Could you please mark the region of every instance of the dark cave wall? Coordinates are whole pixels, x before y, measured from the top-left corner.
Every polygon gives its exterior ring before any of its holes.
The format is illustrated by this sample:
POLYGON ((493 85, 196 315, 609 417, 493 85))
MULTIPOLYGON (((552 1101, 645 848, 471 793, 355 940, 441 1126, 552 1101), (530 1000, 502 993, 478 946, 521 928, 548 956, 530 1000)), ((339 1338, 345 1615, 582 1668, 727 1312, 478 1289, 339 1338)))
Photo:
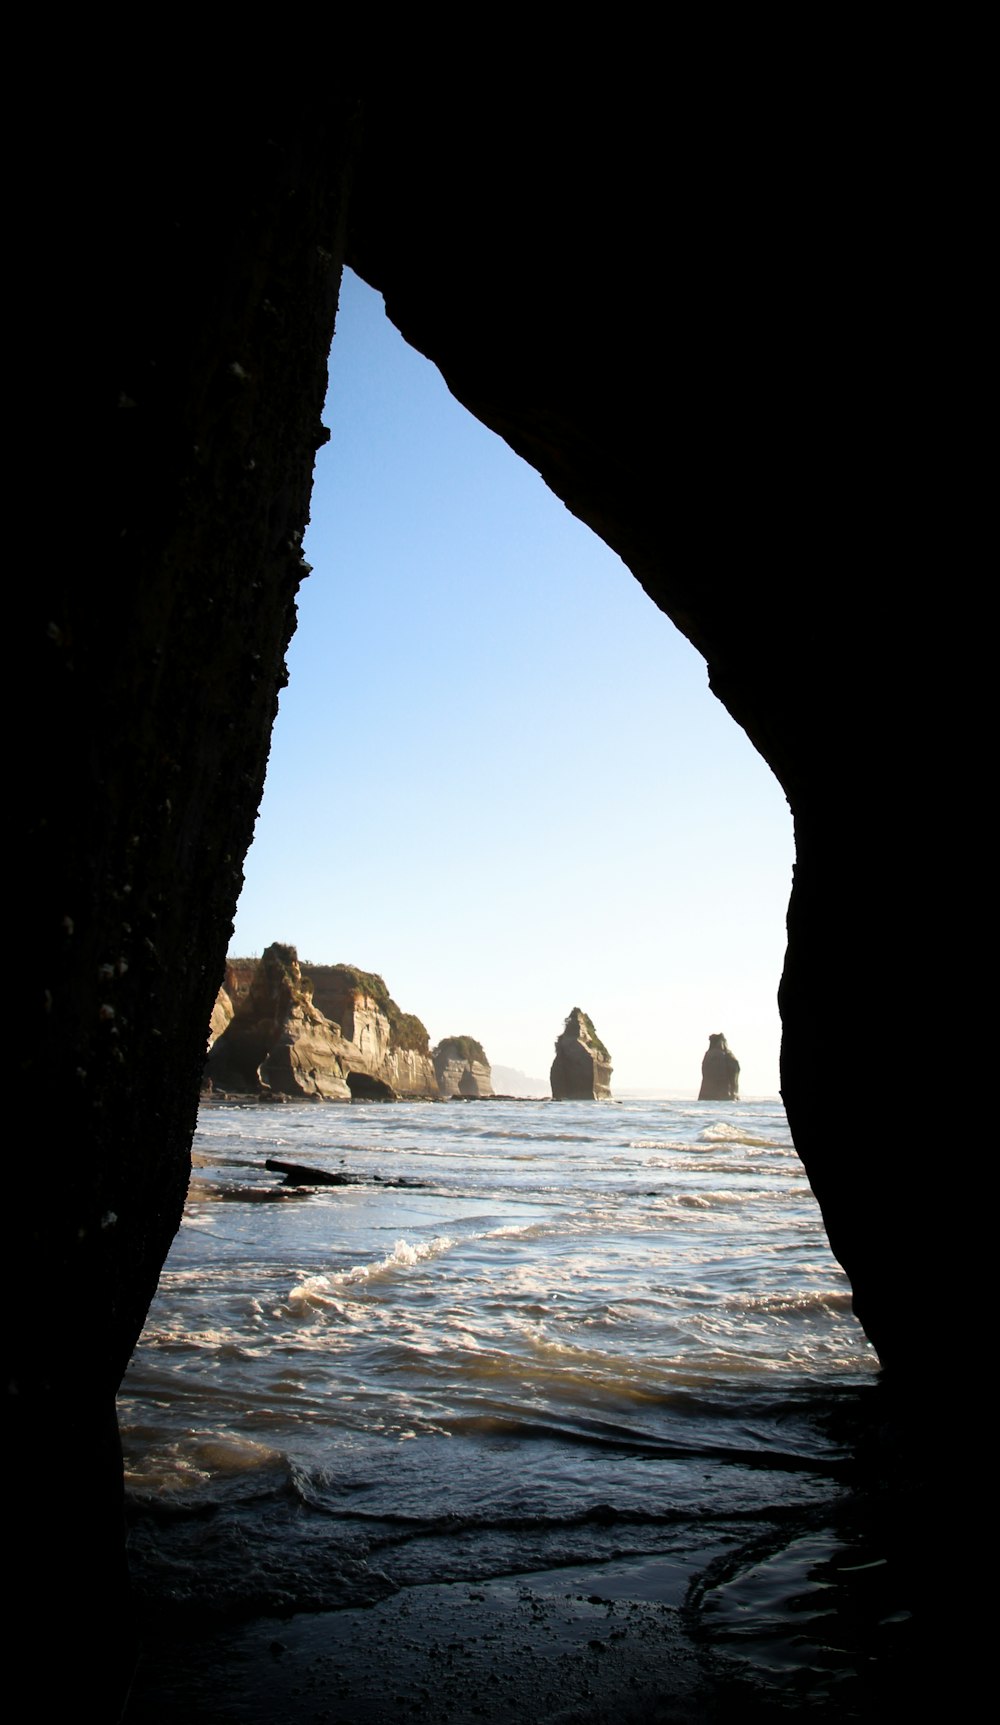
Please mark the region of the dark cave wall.
POLYGON ((48 740, 46 771, 27 787, 29 880, 43 907, 32 1035, 24 1041, 25 1083, 37 1082, 67 1125, 66 1231, 58 1256, 72 1277, 81 1252, 100 1287, 115 1337, 100 1374, 113 1389, 128 1357, 183 1203, 207 1020, 217 990, 261 790, 300 580, 314 451, 326 439, 320 420, 341 263, 344 197, 325 133, 301 125, 292 134, 234 138, 224 129, 173 143, 168 157, 145 157, 140 199, 121 160, 107 206, 121 218, 103 285, 111 334, 104 397, 83 429, 102 474, 100 539, 83 563, 50 572, 34 639, 38 702, 48 740))
POLYGON ((706 659, 711 686, 774 769, 794 813, 797 857, 784 982, 782 1088, 795 1141, 822 1206, 833 1248, 853 1280, 856 1309, 884 1362, 900 1370, 919 1365, 910 1313, 915 1182, 906 1140, 876 1124, 889 1116, 901 1082, 881 1056, 887 1005, 920 976, 902 876, 933 873, 948 841, 925 829, 918 858, 905 844, 934 745, 922 754, 899 736, 899 712, 919 731, 909 679, 925 648, 905 569, 906 520, 920 521, 910 437, 924 432, 919 411, 905 431, 913 337, 897 225, 878 220, 881 191, 862 132, 834 143, 823 122, 789 133, 786 107, 723 110, 710 95, 695 152, 657 106, 615 101, 602 90, 539 105, 530 125, 481 142, 486 121, 478 98, 424 116, 405 155, 393 148, 399 112, 369 101, 349 233, 348 262, 385 296, 387 312, 406 339, 438 365, 455 396, 532 464, 567 505, 603 537, 706 659), (832 1087, 853 1094, 860 1130, 846 1142, 827 1103, 832 1087), (454 138, 476 137, 477 149, 455 150, 454 138))
MULTIPOLYGON (((902 828, 917 808, 930 754, 898 742, 922 638, 889 527, 911 501, 904 444, 887 436, 885 407, 898 366, 895 338, 844 285, 861 255, 878 296, 886 269, 877 243, 808 149, 787 150, 765 116, 748 136, 730 114, 702 134, 693 159, 628 92, 597 104, 552 93, 516 125, 504 103, 452 92, 444 104, 330 92, 321 116, 130 114, 128 135, 88 133, 62 189, 69 226, 59 240, 89 261, 80 288, 87 334, 74 524, 82 555, 53 560, 19 595, 32 722, 11 767, 26 881, 12 963, 29 980, 14 1082, 24 1144, 35 1142, 40 1097, 48 1125, 45 1195, 27 1155, 16 1168, 6 1260, 15 1288, 38 1287, 32 1319, 14 1339, 12 1421, 27 1471, 60 1477, 78 1520, 28 1537, 66 1547, 65 1583, 103 1617, 122 1580, 112 1399, 181 1213, 207 1028, 259 799, 294 605, 342 259, 380 289, 403 336, 437 363, 456 396, 511 444, 612 548, 705 656, 713 688, 776 771, 795 814, 798 853, 784 982, 783 1090, 792 1127, 869 1334, 894 1370, 919 1364, 907 1307, 915 1221, 905 1144, 889 1130, 885 1063, 858 1057, 884 1037, 886 1004, 918 986, 911 914, 901 902, 902 828), (849 1071, 869 1130, 849 1145, 832 1139, 823 1093, 849 1071), (65 1334, 67 1308, 75 1345, 48 1350, 39 1338, 65 1334)), ((928 837, 919 864, 931 880, 944 847, 928 837)))
POLYGON ((57 1588, 87 1664, 123 1630, 121 1488, 113 1400, 182 1212, 206 1041, 261 790, 303 565, 302 550, 340 276, 353 118, 348 104, 329 123, 165 112, 154 103, 124 131, 80 133, 55 231, 86 260, 74 314, 83 337, 71 456, 55 486, 52 513, 73 523, 75 540, 16 596, 23 620, 26 738, 12 761, 24 888, 15 922, 12 973, 26 980, 13 1086, 17 1155, 4 1258, 18 1312, 7 1361, 12 1454, 50 1500, 25 1499, 21 1576, 49 1592, 54 1545, 61 1550, 57 1588))

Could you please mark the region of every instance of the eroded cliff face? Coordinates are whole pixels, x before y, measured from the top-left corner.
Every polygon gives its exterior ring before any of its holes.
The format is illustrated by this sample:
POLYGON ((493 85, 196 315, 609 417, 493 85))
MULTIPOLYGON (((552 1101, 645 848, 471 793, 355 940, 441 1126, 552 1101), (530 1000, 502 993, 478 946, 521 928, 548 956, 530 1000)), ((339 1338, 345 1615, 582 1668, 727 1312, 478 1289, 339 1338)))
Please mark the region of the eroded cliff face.
POLYGON ((206 1071, 212 1087, 226 1093, 315 1097, 328 1101, 350 1101, 348 1048, 336 1025, 332 1025, 312 1002, 309 982, 302 976, 295 948, 274 944, 264 952, 247 991, 237 1005, 230 1024, 211 1047, 206 1071))
POLYGON ((437 1087, 426 1028, 416 1016, 402 1011, 390 994, 382 977, 348 965, 325 966, 309 964, 306 969, 313 983, 315 1004, 341 1027, 342 1034, 356 1048, 366 1070, 402 1097, 436 1097, 437 1087))
POLYGON ((347 967, 308 965, 308 974, 312 982, 314 1003, 325 1016, 338 1024, 343 1035, 370 1064, 373 1073, 381 1066, 388 1053, 391 1039, 389 1019, 375 994, 367 990, 360 974, 347 967))
POLYGON ((256 958, 246 959, 227 957, 226 961, 223 988, 234 1007, 247 997, 255 979, 260 961, 256 958))
POLYGON ((739 1063, 729 1048, 723 1033, 714 1033, 709 1035, 709 1046, 702 1063, 702 1078, 698 1099, 705 1101, 736 1100, 739 1094, 739 1063))
POLYGON ((431 1098, 439 1093, 433 1063, 429 1054, 410 1049, 390 1049, 384 1063, 384 1077, 398 1096, 414 1098, 431 1098))
POLYGON ((232 1022, 235 1010, 232 998, 224 985, 220 990, 213 1008, 209 1028, 208 1046, 210 1049, 232 1022))
POLYGON ((431 1056, 412 1047, 395 1047, 396 1032, 411 1042, 428 1041, 425 1028, 411 1015, 403 1014, 389 995, 382 978, 349 966, 301 966, 294 948, 272 944, 260 960, 227 960, 227 980, 238 996, 234 1010, 227 988, 220 990, 211 1022, 230 1020, 211 1044, 206 1076, 219 1091, 321 1096, 324 1100, 391 1099, 396 1096, 437 1098, 438 1088, 431 1056))
POLYGON ((555 1057, 549 1074, 553 1100, 609 1100, 611 1096, 610 1086, 612 1067, 610 1054, 598 1037, 589 1016, 576 1006, 571 1012, 555 1045, 555 1057))
POLYGON ((469 1099, 493 1096, 490 1066, 482 1046, 476 1039, 466 1036, 445 1038, 433 1051, 433 1063, 439 1092, 442 1098, 461 1096, 469 1099))

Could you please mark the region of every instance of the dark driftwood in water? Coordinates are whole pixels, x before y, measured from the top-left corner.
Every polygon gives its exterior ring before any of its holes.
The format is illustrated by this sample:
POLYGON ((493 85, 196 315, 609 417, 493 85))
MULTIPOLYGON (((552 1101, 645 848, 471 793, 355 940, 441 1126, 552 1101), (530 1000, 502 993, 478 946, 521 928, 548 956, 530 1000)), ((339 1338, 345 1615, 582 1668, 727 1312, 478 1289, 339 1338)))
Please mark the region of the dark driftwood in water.
POLYGON ((334 1173, 272 1158, 268 1158, 264 1165, 269 1171, 282 1173, 289 1182, 300 1184, 338 1186, 364 1183, 359 1176, 340 1173, 334 1173))
POLYGON ((269 1157, 265 1162, 266 1170, 283 1174, 287 1183, 301 1185, 345 1186, 350 1185, 379 1184, 396 1187, 422 1187, 428 1183, 410 1179, 395 1179, 387 1180, 376 1174, 366 1177, 360 1175, 326 1171, 269 1157))

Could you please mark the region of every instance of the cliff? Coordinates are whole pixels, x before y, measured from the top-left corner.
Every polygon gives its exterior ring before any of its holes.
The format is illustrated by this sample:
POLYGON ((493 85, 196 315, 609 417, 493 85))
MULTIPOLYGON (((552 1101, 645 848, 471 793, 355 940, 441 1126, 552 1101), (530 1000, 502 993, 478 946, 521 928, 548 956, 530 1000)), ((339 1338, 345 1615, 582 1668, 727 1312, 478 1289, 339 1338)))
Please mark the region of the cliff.
POLYGON ((273 944, 265 952, 244 995, 237 1002, 231 1020, 211 1045, 206 1072, 213 1086, 228 1092, 319 1097, 329 1101, 350 1101, 348 1050, 338 1029, 312 1003, 310 981, 302 976, 294 947, 273 944))
POLYGON ((356 1049, 365 1070, 389 1085, 399 1096, 436 1097, 438 1089, 425 1026, 415 1015, 403 1012, 391 996, 382 977, 351 965, 315 965, 308 962, 303 969, 312 981, 314 1003, 325 1016, 339 1025, 343 1037, 356 1049))
POLYGON ((479 1042, 468 1036, 457 1036, 443 1039, 433 1050, 433 1063, 440 1095, 445 1098, 459 1096, 469 1098, 493 1096, 491 1071, 485 1052, 479 1042))
POLYGON ((230 959, 226 961, 224 981, 218 993, 211 1017, 208 1041, 210 1049, 231 1023, 238 1005, 247 999, 260 963, 257 959, 230 959))
POLYGON ((208 1044, 209 1050, 232 1022, 235 1010, 232 998, 225 986, 221 986, 212 1012, 209 1029, 208 1044))
POLYGON ((398 1096, 437 1098, 438 1088, 426 1030, 418 1018, 402 1012, 389 995, 382 977, 351 966, 300 965, 294 948, 277 944, 268 948, 260 961, 230 958, 212 1016, 207 1076, 219 1090, 264 1094, 270 1089, 282 1094, 322 1096, 325 1100, 350 1100, 351 1096, 388 1100, 398 1096))
POLYGON ((719 1101, 734 1100, 738 1098, 739 1064, 729 1048, 724 1034, 710 1034, 708 1048, 702 1062, 702 1081, 698 1099, 704 1101, 719 1101))
POLYGON ((611 1098, 610 1083, 612 1069, 611 1056, 599 1038, 588 1015, 577 1007, 572 1010, 555 1045, 555 1057, 549 1074, 553 1100, 607 1100, 611 1098))

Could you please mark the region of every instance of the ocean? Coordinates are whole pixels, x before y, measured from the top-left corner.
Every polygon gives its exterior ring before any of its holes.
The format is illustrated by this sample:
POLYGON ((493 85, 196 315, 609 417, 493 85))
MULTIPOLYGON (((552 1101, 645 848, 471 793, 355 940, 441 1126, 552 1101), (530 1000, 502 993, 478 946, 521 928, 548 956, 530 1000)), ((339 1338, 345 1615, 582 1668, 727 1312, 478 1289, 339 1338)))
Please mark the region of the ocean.
POLYGON ((566 1599, 653 1604, 711 1642, 713 1658, 763 1673, 797 1703, 821 1707, 863 1681, 873 1644, 908 1613, 885 1589, 886 1557, 859 1506, 854 1437, 878 1376, 778 1101, 495 1102, 202 1106, 188 1206, 120 1396, 133 1577, 145 1605, 200 1623, 369 1611, 445 1586, 482 1601, 490 1588, 554 1576, 566 1599), (272 1157, 347 1177, 336 1186, 292 1187, 264 1167, 272 1157))

